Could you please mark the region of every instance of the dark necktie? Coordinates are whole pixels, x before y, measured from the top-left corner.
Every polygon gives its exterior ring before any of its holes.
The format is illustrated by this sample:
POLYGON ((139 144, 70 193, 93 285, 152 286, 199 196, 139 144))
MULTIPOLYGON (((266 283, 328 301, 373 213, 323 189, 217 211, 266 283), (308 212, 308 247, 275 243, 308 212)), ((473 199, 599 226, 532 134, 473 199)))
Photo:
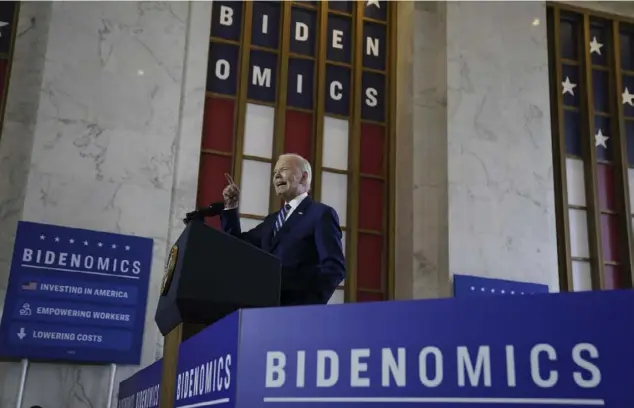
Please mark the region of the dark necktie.
POLYGON ((287 215, 291 208, 290 204, 285 204, 279 212, 276 220, 273 232, 273 236, 275 236, 279 230, 280 230, 286 219, 286 215, 287 215))

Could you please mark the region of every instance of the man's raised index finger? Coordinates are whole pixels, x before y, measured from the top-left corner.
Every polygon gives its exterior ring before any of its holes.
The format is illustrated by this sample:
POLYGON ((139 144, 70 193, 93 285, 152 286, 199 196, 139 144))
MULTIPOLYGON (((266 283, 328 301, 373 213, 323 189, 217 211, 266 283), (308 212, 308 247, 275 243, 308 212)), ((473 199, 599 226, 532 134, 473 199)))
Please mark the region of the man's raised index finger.
POLYGON ((230 174, 226 173, 224 173, 224 175, 227 181, 230 185, 235 185, 235 183, 232 178, 230 174))

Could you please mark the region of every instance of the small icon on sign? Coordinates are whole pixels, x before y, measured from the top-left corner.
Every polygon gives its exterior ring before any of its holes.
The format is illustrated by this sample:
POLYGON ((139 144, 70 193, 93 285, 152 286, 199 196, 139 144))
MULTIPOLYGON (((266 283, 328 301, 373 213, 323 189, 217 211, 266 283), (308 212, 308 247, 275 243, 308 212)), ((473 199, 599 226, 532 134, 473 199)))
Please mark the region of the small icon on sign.
POLYGON ((17 335, 20 339, 21 340, 26 336, 25 329, 22 327, 21 326, 19 333, 18 331, 17 335))
POLYGON ((27 303, 26 303, 22 305, 22 307, 19 312, 20 316, 29 316, 33 313, 31 312, 30 305, 27 303))
POLYGON ((28 282, 24 284, 22 286, 23 291, 24 290, 37 290, 37 282, 28 282))

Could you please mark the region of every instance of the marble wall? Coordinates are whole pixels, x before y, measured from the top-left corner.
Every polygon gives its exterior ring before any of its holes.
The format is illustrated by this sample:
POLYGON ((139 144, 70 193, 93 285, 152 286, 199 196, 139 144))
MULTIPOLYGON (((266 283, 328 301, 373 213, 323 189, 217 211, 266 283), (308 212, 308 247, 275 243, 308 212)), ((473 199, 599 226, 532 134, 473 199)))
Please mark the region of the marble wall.
MULTIPOLYGON (((160 337, 153 320, 168 242, 181 232, 180 218, 184 210, 195 205, 196 186, 206 72, 211 3, 167 2, 97 2, 75 3, 53 2, 24 2, 22 6, 0 156, 0 300, 5 295, 12 241, 18 219, 150 237, 155 241, 142 358, 142 366, 152 363, 161 352, 160 337)), ((47 408, 72 408, 106 406, 110 367, 34 363, 29 369, 23 406, 40 405, 47 408)), ((20 374, 20 364, 2 363, 0 367, 0 408, 14 406, 20 374)), ((119 367, 116 383, 132 374, 137 367, 119 367)))
POLYGON ((429 298, 450 295, 451 276, 455 273, 544 283, 557 290, 557 258, 550 129, 545 4, 538 2, 416 2, 414 11, 413 112, 413 149, 415 153, 413 164, 413 298, 429 298))
POLYGON ((556 290, 558 286, 551 133, 550 128, 550 105, 545 4, 536 2, 478 3, 447 3, 448 119, 449 259, 449 273, 462 273, 543 283, 556 290))

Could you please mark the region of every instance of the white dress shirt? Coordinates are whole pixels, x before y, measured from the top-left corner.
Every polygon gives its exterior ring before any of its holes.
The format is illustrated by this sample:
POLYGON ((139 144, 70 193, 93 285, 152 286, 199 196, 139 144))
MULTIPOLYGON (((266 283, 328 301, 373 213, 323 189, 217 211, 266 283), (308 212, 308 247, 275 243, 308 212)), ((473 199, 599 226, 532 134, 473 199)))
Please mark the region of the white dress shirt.
POLYGON ((294 198, 294 199, 287 203, 291 206, 290 210, 287 212, 286 216, 285 221, 288 220, 288 219, 293 212, 301 203, 308 195, 308 194, 309 193, 305 192, 294 198))

